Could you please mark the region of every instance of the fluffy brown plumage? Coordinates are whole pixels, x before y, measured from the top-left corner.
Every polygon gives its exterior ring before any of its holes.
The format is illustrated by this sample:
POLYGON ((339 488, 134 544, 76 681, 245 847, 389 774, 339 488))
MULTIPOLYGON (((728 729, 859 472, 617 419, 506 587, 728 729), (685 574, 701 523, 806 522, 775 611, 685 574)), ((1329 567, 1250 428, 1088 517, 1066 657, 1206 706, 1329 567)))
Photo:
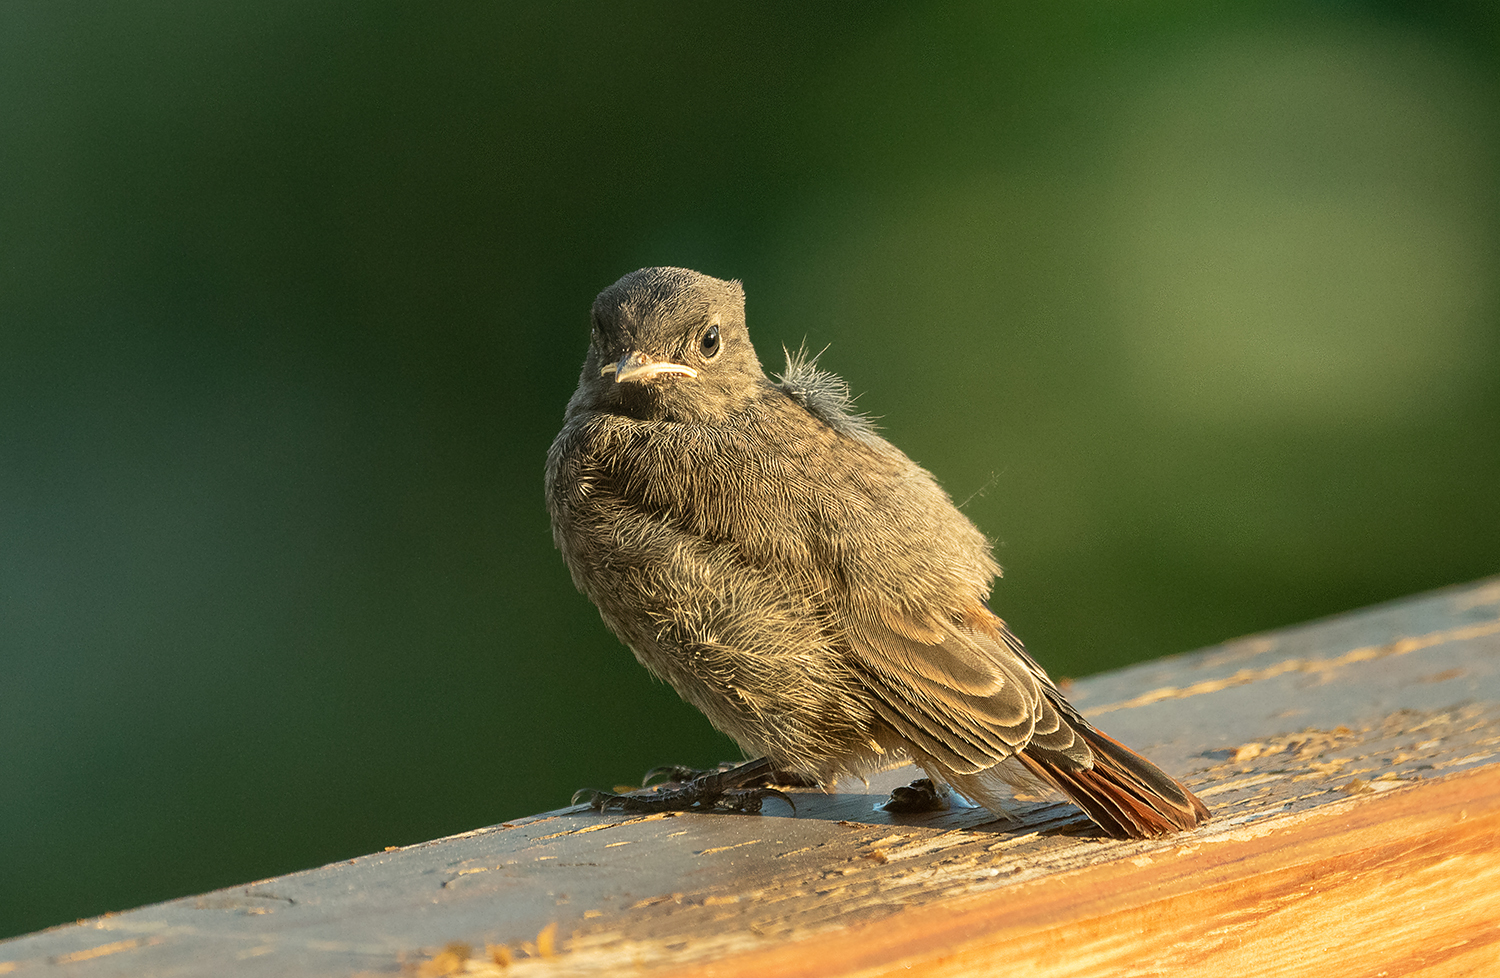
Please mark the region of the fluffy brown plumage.
POLYGON ((1201 801, 1161 770, 1087 724, 985 602, 998 571, 987 541, 931 477, 852 411, 845 385, 804 358, 792 356, 777 383, 767 378, 749 341, 741 285, 682 269, 647 268, 626 276, 600 294, 592 309, 593 339, 563 427, 548 455, 546 490, 555 539, 579 588, 597 605, 605 622, 644 664, 751 754, 826 784, 905 754, 938 780, 1003 815, 1003 784, 1030 785, 1038 778, 1062 790, 1112 836, 1139 837, 1194 827, 1209 816, 1201 801))

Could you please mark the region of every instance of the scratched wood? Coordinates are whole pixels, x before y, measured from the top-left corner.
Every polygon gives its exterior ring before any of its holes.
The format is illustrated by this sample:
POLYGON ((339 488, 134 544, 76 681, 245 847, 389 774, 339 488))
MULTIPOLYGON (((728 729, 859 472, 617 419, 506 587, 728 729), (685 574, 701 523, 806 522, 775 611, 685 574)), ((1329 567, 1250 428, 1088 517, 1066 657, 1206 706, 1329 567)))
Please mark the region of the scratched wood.
POLYGON ((0 975, 554 975, 1007 975, 1486 975, 1500 963, 1500 583, 1496 578, 1089 678, 1069 690, 1074 702, 1106 729, 1184 778, 1213 809, 1214 822, 1192 834, 1136 843, 1099 839, 1076 809, 1056 799, 1020 799, 1011 824, 965 807, 921 816, 893 816, 875 809, 888 790, 914 776, 908 768, 841 785, 835 795, 798 790, 796 817, 773 803, 765 815, 601 816, 576 807, 298 873, 51 929, 0 943, 0 975))

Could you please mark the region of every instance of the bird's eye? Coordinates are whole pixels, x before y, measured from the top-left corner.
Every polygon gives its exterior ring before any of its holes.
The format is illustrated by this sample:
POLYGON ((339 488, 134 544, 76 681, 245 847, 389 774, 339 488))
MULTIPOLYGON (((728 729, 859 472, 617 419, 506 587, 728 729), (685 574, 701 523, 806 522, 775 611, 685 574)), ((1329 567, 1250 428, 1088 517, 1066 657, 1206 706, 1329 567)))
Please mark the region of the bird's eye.
POLYGON ((717 355, 721 347, 720 332, 717 325, 713 325, 703 334, 700 340, 700 352, 704 359, 712 359, 717 355))

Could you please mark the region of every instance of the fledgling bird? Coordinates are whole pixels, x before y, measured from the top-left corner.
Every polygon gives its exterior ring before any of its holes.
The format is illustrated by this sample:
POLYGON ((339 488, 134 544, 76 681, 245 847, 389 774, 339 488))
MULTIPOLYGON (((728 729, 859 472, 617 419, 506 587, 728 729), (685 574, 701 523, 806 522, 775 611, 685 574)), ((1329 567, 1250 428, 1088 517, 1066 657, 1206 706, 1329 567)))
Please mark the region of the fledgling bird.
MULTIPOLYGON (((592 338, 579 383, 547 461, 546 492, 554 536, 576 584, 641 662, 760 761, 741 766, 747 777, 774 768, 828 784, 907 756, 936 780, 1004 816, 1005 786, 1055 785, 1112 837, 1145 837, 1194 827, 1209 818, 1203 803, 1175 779, 1084 721, 986 602, 999 570, 986 539, 928 473, 882 437, 852 408, 845 383, 801 355, 789 355, 785 374, 768 380, 749 341, 741 285, 680 268, 646 268, 625 276, 600 294, 592 307, 592 338)), ((734 772, 708 775, 663 801, 593 793, 595 807, 710 804, 724 796, 729 807, 757 807, 765 789, 745 799, 734 772)))

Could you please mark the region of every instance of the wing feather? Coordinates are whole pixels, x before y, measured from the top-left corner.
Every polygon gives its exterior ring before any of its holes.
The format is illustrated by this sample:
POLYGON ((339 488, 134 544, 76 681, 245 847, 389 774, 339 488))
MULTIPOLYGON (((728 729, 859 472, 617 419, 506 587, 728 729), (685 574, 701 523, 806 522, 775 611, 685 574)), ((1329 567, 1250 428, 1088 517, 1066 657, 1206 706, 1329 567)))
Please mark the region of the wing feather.
POLYGON ((925 627, 935 640, 921 641, 925 623, 896 629, 890 624, 899 614, 890 610, 845 622, 856 665, 874 698, 875 710, 898 734, 957 773, 971 773, 988 768, 1028 747, 1039 735, 1047 747, 1063 752, 1073 745, 1072 733, 1044 694, 1044 688, 1026 661, 1013 653, 1003 624, 985 609, 982 615, 956 615, 940 629, 925 627))

